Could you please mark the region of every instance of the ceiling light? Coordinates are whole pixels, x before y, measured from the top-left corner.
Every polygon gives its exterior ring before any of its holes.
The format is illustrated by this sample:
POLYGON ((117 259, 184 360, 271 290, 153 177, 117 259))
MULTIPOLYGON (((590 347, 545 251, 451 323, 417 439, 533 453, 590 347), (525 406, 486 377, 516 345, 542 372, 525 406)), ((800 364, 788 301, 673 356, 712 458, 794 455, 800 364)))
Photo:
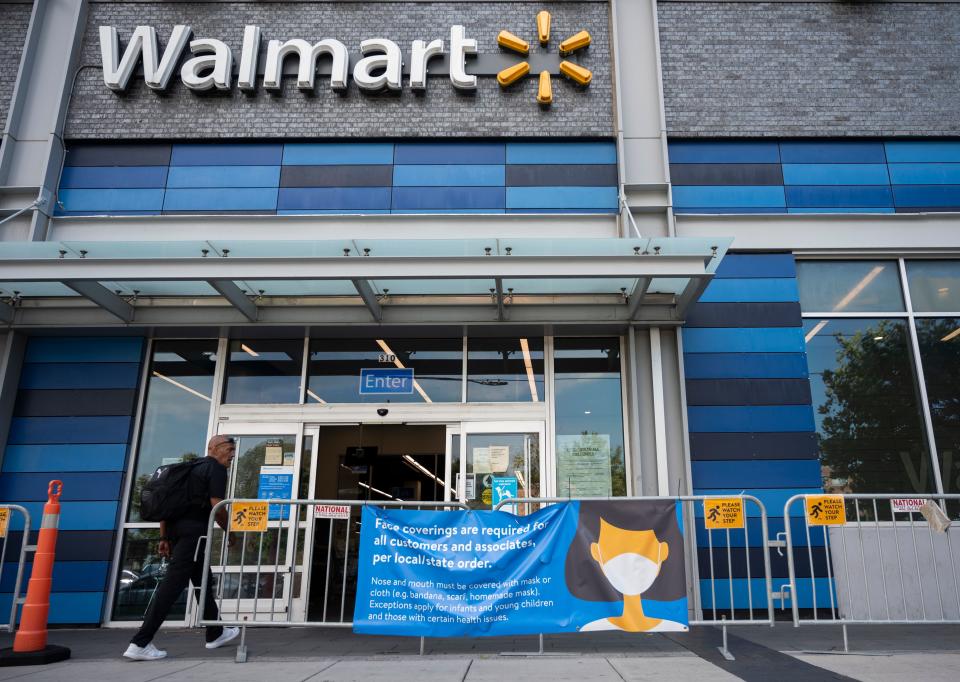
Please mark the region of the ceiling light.
POLYGON ((358 485, 363 487, 373 492, 393 500, 402 501, 402 500, 374 487, 362 482, 358 482, 358 485))
POLYGON ((327 402, 321 398, 315 393, 311 390, 307 388, 307 394, 319 403, 324 405, 328 403, 327 402))
POLYGON ((445 481, 441 479, 427 469, 421 464, 409 455, 403 455, 403 459, 407 462, 408 465, 414 468, 423 474, 439 483, 443 487, 449 488, 452 493, 456 496, 456 491, 445 483, 445 481))
POLYGON ((828 324, 828 320, 820 320, 805 336, 805 342, 809 343, 814 336, 818 333, 828 324))
POLYGON ((528 340, 525 338, 520 338, 520 342, 524 360, 524 366, 526 371, 532 399, 533 402, 539 402, 537 387, 533 372, 531 356, 530 354, 528 340))
MULTIPOLYGON (((377 344, 378 344, 387 356, 392 356, 395 366, 401 369, 406 369, 405 365, 400 360, 385 341, 381 339, 376 339, 377 344)), ((434 403, 428 395, 422 388, 417 380, 414 378, 413 383, 414 388, 427 403, 434 403)))
POLYGON ((185 391, 203 399, 211 403, 211 398, 177 381, 154 370, 152 374, 156 377, 165 381, 185 391))
POLYGON ((949 341, 959 336, 960 336, 960 327, 959 327, 945 336, 940 340, 944 342, 949 341))
POLYGON ((949 287, 942 287, 938 289, 938 293, 941 295, 945 295, 950 292, 949 291, 949 287))
POLYGON ((882 336, 877 336, 873 337, 873 340, 878 341, 880 341, 884 339, 886 337, 882 336))
POLYGON ((588 410, 586 411, 583 412, 585 413, 583 414, 588 415, 592 414, 592 412, 588 410))
POLYGON ((248 354, 253 357, 259 357, 259 354, 251 348, 245 344, 241 344, 240 348, 248 354))
POLYGON ((855 299, 886 267, 883 265, 877 265, 870 270, 834 307, 833 312, 841 311, 855 299))

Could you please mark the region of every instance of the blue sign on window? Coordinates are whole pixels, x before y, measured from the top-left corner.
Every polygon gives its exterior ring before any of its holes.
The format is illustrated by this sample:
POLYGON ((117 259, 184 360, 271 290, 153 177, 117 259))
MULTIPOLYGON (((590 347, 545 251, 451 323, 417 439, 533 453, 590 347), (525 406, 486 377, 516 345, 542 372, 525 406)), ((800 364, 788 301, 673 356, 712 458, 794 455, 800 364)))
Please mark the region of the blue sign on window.
POLYGON ((361 369, 361 373, 359 393, 363 395, 374 394, 411 394, 414 390, 414 370, 410 368, 401 369, 397 368, 383 369, 361 369))

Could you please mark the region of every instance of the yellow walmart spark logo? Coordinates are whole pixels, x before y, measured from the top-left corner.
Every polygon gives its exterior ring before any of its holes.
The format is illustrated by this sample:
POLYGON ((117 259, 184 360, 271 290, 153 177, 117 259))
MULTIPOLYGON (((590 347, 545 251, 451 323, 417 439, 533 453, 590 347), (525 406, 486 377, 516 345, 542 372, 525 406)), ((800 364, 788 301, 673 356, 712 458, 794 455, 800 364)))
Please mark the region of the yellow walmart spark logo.
MULTIPOLYGON (((589 85, 592 79, 592 71, 570 61, 562 60, 559 67, 561 74, 578 84, 585 87, 589 85)), ((500 71, 497 75, 497 80, 502 88, 507 87, 530 74, 530 65, 526 60, 500 71)), ((560 56, 566 56, 591 45, 591 35, 586 31, 581 31, 562 41, 559 46, 560 56)), ((522 55, 529 55, 530 43, 503 29, 497 36, 497 42, 502 47, 522 55)), ((550 105, 553 100, 551 77, 550 73, 544 69, 539 75, 537 102, 545 106, 550 105)), ((540 11, 536 18, 538 40, 542 46, 548 46, 550 38, 551 16, 548 11, 540 11)))

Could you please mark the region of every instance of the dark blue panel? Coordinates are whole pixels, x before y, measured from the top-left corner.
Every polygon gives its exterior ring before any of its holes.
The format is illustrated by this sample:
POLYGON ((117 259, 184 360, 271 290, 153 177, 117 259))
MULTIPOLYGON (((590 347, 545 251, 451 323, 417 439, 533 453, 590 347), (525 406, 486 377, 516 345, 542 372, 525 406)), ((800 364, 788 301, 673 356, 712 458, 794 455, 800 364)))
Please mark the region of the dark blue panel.
MULTIPOLYGON (((59 530, 75 531, 115 530, 117 526, 118 501, 74 501, 62 503, 59 530)), ((42 519, 44 502, 25 502, 22 504, 29 512, 34 526, 42 519)), ((14 516, 11 520, 10 530, 22 530, 23 525, 18 516, 14 516)))
POLYGON ((897 208, 908 206, 913 207, 945 207, 960 206, 960 185, 898 185, 893 188, 897 208))
POLYGON ((716 186, 737 185, 757 186, 766 185, 783 185, 783 176, 780 164, 754 164, 738 163, 716 164, 680 164, 671 164, 670 169, 671 181, 674 186, 689 185, 712 185, 716 186))
POLYGON ((812 407, 808 405, 790 405, 786 406, 688 406, 689 432, 815 432, 815 426, 812 407))
POLYGON ((786 210, 788 214, 890 214, 895 213, 895 209, 891 207, 809 207, 800 208, 796 207, 792 207, 786 210))
MULTIPOLYGON (((785 530, 781 507, 779 511, 780 516, 768 509, 768 525, 769 537, 772 539, 785 530)), ((745 519, 751 547, 757 545, 762 535, 761 519, 757 517, 745 519)), ((791 516, 791 530, 795 537, 803 537, 805 526, 803 517, 791 516)), ((700 523, 696 523, 696 530, 697 546, 706 547, 708 542, 707 533, 700 523)), ((743 533, 737 537, 732 532, 729 544, 730 547, 744 546, 743 533)), ((822 534, 812 534, 810 546, 817 547, 824 546, 822 534)), ((702 514, 702 505, 696 504, 695 508, 698 512, 698 516, 702 514)), ((719 537, 719 531, 713 531, 715 545, 719 537)))
POLYGON ((686 317, 686 328, 705 327, 787 327, 798 326, 802 324, 799 302, 735 302, 713 303, 705 302, 694 305, 686 317))
POLYGON ((283 144, 277 144, 239 143, 235 144, 215 143, 217 144, 173 144, 171 166, 199 166, 232 165, 246 166, 257 165, 278 166, 282 164, 283 144))
POLYGON ((9 444, 59 444, 82 443, 126 443, 129 436, 131 418, 126 416, 109 416, 104 417, 25 417, 12 419, 8 440, 9 444))
MULTIPOLYGON (((56 558, 57 562, 88 561, 111 561, 113 544, 116 533, 112 530, 84 531, 66 531, 60 530, 57 535, 56 552, 56 558)), ((23 531, 10 532, 8 539, 6 559, 10 561, 17 557, 23 540, 23 531)), ((31 530, 30 544, 36 544, 38 537, 38 529, 31 530)))
MULTIPOLYGON (((766 581, 762 578, 753 578, 748 587, 746 579, 733 579, 733 601, 731 605, 730 586, 727 581, 715 582, 713 592, 709 580, 701 579, 700 583, 702 604, 705 618, 712 616, 708 610, 713 608, 715 600, 717 609, 747 609, 751 595, 754 608, 766 610, 766 581)), ((817 608, 829 608, 832 583, 828 578, 816 578, 812 580, 797 581, 797 604, 801 609, 812 608, 816 602, 817 608), (814 603, 814 591, 817 595, 814 603)), ((788 581, 781 579, 773 582, 773 592, 779 592, 788 581)), ((837 604, 835 591, 833 604, 837 604)), ((717 620, 722 615, 718 611, 717 620)))
POLYGON ((687 379, 686 384, 687 405, 738 405, 811 404, 810 382, 806 379, 687 379))
MULTIPOLYGON (((99 592, 105 590, 110 561, 74 561, 66 562, 57 560, 54 564, 52 579, 52 588, 54 592, 99 592)), ((5 563, 3 567, 3 574, 0 580, 0 592, 12 592, 14 588, 17 565, 13 563, 5 563)), ((29 562, 25 567, 24 575, 28 576, 32 574, 33 563, 29 562)))
POLYGON ((789 186, 785 188, 788 207, 888 207, 893 205, 893 198, 890 187, 886 186, 789 186))
POLYGON ((717 141, 671 140, 668 146, 668 154, 670 163, 780 163, 779 147, 776 142, 754 141, 739 141, 735 142, 717 141))
POLYGON ((165 186, 168 170, 166 166, 148 166, 144 167, 65 167, 61 177, 60 188, 161 188, 165 186))
POLYGON ((243 187, 258 188, 275 187, 279 186, 280 172, 280 166, 262 166, 188 166, 172 167, 169 173, 168 188, 238 188, 243 187))
POLYGON ((889 171, 892 184, 914 184, 929 185, 946 184, 960 185, 960 163, 905 163, 903 164, 889 164, 889 171))
POLYGON ((171 147, 167 144, 112 144, 94 143, 92 144, 71 144, 66 154, 65 167, 92 166, 169 166, 171 147))
POLYGON ((692 476, 695 487, 718 488, 730 488, 748 485, 753 488, 816 487, 822 484, 820 464, 819 460, 793 460, 702 461, 692 461, 692 476))
POLYGON ((455 188, 419 187, 415 188, 397 187, 393 189, 393 209, 447 209, 454 210, 464 208, 470 209, 505 208, 505 190, 501 187, 477 187, 455 188))
POLYGON ((506 154, 505 143, 491 143, 424 142, 420 143, 396 143, 394 164, 504 164, 506 160, 506 154))
MULTIPOLYGON (((143 344, 142 337, 34 337, 29 340, 25 358, 26 363, 67 363, 71 362, 86 363, 140 363, 143 344)), ((108 367, 106 371, 112 371, 108 367)))
MULTIPOLYGON (((748 574, 748 560, 750 578, 765 575, 764 555, 769 554, 771 578, 786 578, 790 575, 786 553, 768 552, 759 546, 760 535, 751 535, 748 543, 744 543, 744 531, 732 531, 730 544, 726 542, 725 534, 714 531, 714 551, 711 571, 709 546, 699 546, 697 558, 701 576, 720 578, 745 578, 748 574), (725 550, 728 546, 734 549, 729 553, 725 550), (735 540, 733 534, 741 536, 735 540)), ((795 567, 796 578, 809 578, 811 574, 810 563, 811 553, 809 548, 805 545, 794 547, 795 567)), ((816 577, 827 577, 827 555, 825 547, 815 545, 812 549, 813 569, 816 577)))
MULTIPOLYGON (((49 624, 95 624, 100 624, 104 592, 65 592, 61 593, 53 592, 50 599, 49 624)), ((0 613, 10 613, 11 595, 8 593, 0 595, 0 613)))
POLYGON ((761 208, 747 207, 721 208, 705 208, 675 207, 676 214, 739 215, 762 214, 786 214, 788 210, 784 207, 765 207, 761 208))
POLYGON ((808 378, 807 356, 803 353, 704 353, 702 354, 684 354, 684 371, 687 379, 733 378, 808 378))
POLYGON ((691 328, 682 330, 684 350, 688 353, 713 353, 718 352, 741 353, 799 353, 805 351, 805 344, 802 328, 798 327, 781 328, 691 328))
POLYGON ((778 254, 752 254, 728 253, 721 261, 715 273, 715 278, 784 278, 795 277, 796 272, 793 255, 788 253, 778 254))
POLYGON ((126 459, 127 446, 124 442, 115 444, 31 445, 8 445, 4 453, 3 472, 49 472, 54 473, 74 471, 123 471, 126 459))
POLYGON ((132 211, 118 210, 102 211, 65 211, 58 207, 55 211, 56 216, 72 217, 93 216, 101 216, 107 214, 114 216, 146 216, 161 215, 163 210, 159 209, 146 211, 132 211))
POLYGON ((886 163, 883 143, 878 141, 792 141, 780 143, 781 162, 785 164, 796 163, 886 163))
POLYGON ((615 143, 606 141, 599 142, 510 142, 506 145, 507 164, 616 164, 617 160, 615 143))
POLYGON ((784 188, 780 186, 692 186, 674 186, 673 191, 673 199, 676 209, 693 208, 781 208, 785 207, 784 188))
POLYGON ((614 186, 618 183, 617 166, 610 164, 596 164, 571 163, 567 164, 507 164, 505 180, 507 186, 614 186))
POLYGON ((14 409, 14 416, 21 417, 62 416, 96 416, 129 415, 133 414, 136 392, 132 389, 69 389, 35 390, 19 389, 14 409))
POLYGON ((135 388, 138 383, 140 367, 139 363, 25 363, 22 370, 19 385, 21 389, 77 389, 81 388, 100 389, 114 389, 135 388))
POLYGON ((341 187, 339 188, 280 188, 278 202, 278 209, 285 210, 301 209, 384 210, 390 209, 391 187, 341 187))
POLYGON ((794 302, 799 300, 799 295, 796 280, 791 278, 739 278, 715 279, 707 287, 700 299, 703 302, 794 302))
POLYGON ((690 435, 691 460, 769 459, 776 460, 791 459, 807 459, 816 460, 818 456, 818 439, 816 433, 696 433, 690 435))
MULTIPOLYGON (((83 473, 58 473, 55 477, 64 484, 61 500, 115 500, 119 498, 122 485, 122 472, 85 472, 83 473)), ((48 473, 5 473, 0 476, 0 499, 12 502, 39 501, 46 501, 48 494, 48 485, 55 475, 48 473)))

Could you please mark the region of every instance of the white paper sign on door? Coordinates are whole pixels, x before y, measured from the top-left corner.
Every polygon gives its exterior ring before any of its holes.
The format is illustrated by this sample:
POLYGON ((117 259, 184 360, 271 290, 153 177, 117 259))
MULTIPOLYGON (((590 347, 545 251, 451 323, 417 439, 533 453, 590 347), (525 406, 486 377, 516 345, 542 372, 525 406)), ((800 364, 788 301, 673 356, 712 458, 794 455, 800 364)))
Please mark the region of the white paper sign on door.
POLYGON ((477 474, 484 474, 491 473, 490 448, 486 447, 476 447, 472 449, 473 465, 473 472, 477 474))
POLYGON ((509 446, 495 446, 491 445, 488 449, 489 453, 489 459, 490 471, 497 474, 506 472, 509 466, 509 458, 510 450, 509 446))

